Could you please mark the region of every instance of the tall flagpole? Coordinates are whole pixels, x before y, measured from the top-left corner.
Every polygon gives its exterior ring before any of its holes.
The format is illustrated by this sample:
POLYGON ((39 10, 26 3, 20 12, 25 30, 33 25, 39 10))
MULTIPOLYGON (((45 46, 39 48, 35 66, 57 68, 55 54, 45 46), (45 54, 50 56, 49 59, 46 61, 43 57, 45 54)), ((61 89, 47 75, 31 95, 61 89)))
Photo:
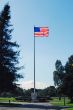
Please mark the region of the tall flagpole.
POLYGON ((35 34, 34 36, 34 95, 35 93, 35 34))
POLYGON ((34 26, 34 92, 31 95, 32 96, 32 101, 34 101, 35 103, 36 99, 37 99, 37 95, 35 90, 35 35, 38 37, 39 36, 41 37, 41 36, 45 36, 48 37, 48 31, 50 31, 48 30, 48 27, 36 27, 34 26), (38 35, 37 33, 39 33, 38 35), (41 32, 43 32, 41 33, 41 32), (42 33, 44 33, 42 34, 42 33), (41 29, 41 30, 40 30, 41 29), (35 34, 36 33, 36 34, 35 34))
MULTIPOLYGON (((31 98, 34 103, 36 101, 36 97, 38 96, 36 95, 36 91, 35 91, 35 33, 34 33, 34 49, 33 49, 34 52, 33 52, 34 53, 34 58, 33 59, 34 59, 34 69, 33 69, 33 72, 34 72, 34 90, 33 93, 31 93, 31 98)), ((35 27, 34 27, 35 28, 35 27)), ((35 32, 35 31, 34 32, 35 32)))

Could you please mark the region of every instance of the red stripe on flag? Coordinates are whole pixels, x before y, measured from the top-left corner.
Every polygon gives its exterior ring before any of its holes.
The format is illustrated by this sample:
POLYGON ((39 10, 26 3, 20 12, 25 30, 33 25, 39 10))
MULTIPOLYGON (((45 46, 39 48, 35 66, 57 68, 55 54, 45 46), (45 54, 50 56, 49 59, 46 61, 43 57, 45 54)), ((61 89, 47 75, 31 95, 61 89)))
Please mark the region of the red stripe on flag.
POLYGON ((34 32, 34 36, 37 37, 48 37, 49 31, 48 27, 40 27, 40 31, 38 32, 34 32))

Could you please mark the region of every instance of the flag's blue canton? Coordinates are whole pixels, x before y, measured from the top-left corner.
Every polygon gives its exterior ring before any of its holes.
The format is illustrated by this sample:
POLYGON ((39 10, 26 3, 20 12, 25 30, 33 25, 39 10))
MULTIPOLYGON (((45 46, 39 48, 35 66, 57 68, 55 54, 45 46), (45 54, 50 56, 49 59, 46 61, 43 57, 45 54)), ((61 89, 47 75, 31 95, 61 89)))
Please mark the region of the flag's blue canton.
POLYGON ((34 32, 40 32, 40 27, 34 27, 34 32))

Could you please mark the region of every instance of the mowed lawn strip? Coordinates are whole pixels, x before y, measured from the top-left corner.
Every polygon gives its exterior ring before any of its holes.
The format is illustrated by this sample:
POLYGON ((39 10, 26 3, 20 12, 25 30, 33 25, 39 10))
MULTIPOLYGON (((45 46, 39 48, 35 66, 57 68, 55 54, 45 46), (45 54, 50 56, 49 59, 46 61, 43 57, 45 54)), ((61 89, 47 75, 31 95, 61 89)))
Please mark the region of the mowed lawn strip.
POLYGON ((0 102, 9 102, 9 100, 12 101, 16 101, 14 97, 9 98, 9 97, 4 98, 6 97, 0 97, 0 102))
MULTIPOLYGON (((64 98, 60 98, 62 99, 60 101, 58 97, 51 98, 54 99, 49 102, 53 105, 60 106, 64 106, 64 98)), ((73 110, 73 104, 73 103, 70 103, 70 101, 66 96, 65 101, 65 105, 68 106, 72 107, 72 108, 68 108, 64 110, 73 110)))

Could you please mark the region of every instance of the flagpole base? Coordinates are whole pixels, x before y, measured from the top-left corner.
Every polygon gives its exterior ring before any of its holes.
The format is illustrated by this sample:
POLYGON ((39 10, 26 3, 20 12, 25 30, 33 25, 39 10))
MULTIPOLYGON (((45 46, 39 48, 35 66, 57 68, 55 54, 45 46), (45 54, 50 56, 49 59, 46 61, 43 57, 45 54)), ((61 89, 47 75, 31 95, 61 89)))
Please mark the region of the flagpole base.
POLYGON ((33 102, 37 102, 37 93, 36 92, 34 93, 35 92, 31 93, 31 101, 33 102))

